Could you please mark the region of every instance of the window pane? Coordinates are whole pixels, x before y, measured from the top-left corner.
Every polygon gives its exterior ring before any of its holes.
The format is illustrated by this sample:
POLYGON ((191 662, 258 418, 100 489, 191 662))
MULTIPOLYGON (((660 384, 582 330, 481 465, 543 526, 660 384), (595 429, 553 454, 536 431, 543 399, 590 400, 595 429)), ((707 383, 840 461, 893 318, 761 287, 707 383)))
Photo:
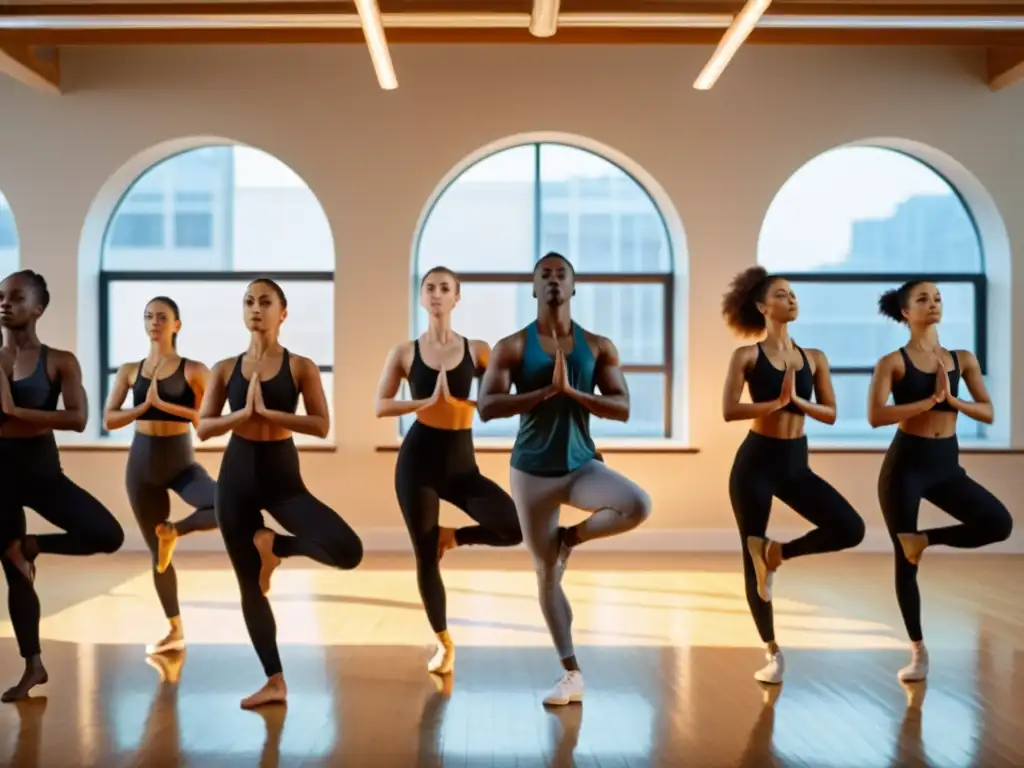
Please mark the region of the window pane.
MULTIPOLYGON (((908 336, 907 328, 879 314, 877 310, 877 298, 893 285, 874 283, 817 283, 800 281, 793 284, 799 304, 799 315, 790 332, 801 346, 819 348, 826 354, 832 367, 873 367, 880 357, 906 344, 908 336)), ((942 344, 949 349, 975 350, 975 289, 972 283, 939 283, 939 288, 942 296, 943 312, 940 334, 942 344)))
POLYGON ((909 155, 887 149, 860 146, 838 148, 819 155, 795 172, 778 192, 765 217, 758 243, 758 262, 774 272, 813 272, 822 270, 866 273, 893 272, 916 273, 982 272, 983 266, 979 240, 970 214, 949 183, 929 167, 909 155))
POLYGON ((615 164, 591 152, 567 145, 541 144, 540 149, 541 251, 556 250, 571 259, 578 272, 670 272, 672 268, 670 249, 662 217, 649 195, 633 178, 615 164))
POLYGON ((13 213, 2 192, 0 192, 0 271, 5 276, 17 270, 19 261, 18 253, 19 241, 13 213))
POLYGON ((460 273, 483 272, 530 272, 534 265, 536 148, 531 144, 511 148, 487 157, 468 169, 451 183, 437 199, 421 231, 417 254, 417 274, 422 275, 433 266, 444 265, 460 273))
POLYGON ((642 373, 630 372, 625 375, 630 394, 631 411, 629 421, 625 423, 591 417, 590 422, 591 431, 595 438, 606 437, 665 437, 665 373, 642 373))
POLYGON ((139 177, 117 207, 107 231, 103 255, 104 270, 201 271, 254 271, 287 269, 291 271, 333 271, 335 263, 333 236, 325 213, 313 192, 293 171, 268 153, 244 146, 216 146, 186 151, 156 164, 139 177))
MULTIPOLYGON (((241 354, 247 347, 249 336, 243 321, 243 298, 247 281, 177 281, 172 279, 148 281, 117 281, 110 283, 108 296, 109 360, 111 366, 142 359, 148 354, 149 343, 143 329, 143 314, 148 301, 158 295, 167 295, 178 303, 181 312, 182 328, 177 345, 182 355, 201 361, 211 367, 220 359, 241 354)), ((294 352, 311 358, 319 365, 333 365, 333 314, 334 284, 327 281, 280 281, 289 302, 288 315, 281 328, 281 343, 294 352)))
MULTIPOLYGON (((617 346, 623 364, 664 364, 665 325, 664 288, 661 284, 600 284, 579 282, 573 304, 574 320, 587 330, 609 337, 617 346)), ((537 315, 537 301, 532 295, 532 285, 524 283, 476 283, 467 281, 462 284, 460 301, 452 315, 452 325, 457 333, 485 340, 492 345, 534 321, 537 315)), ((429 319, 425 309, 417 307, 417 335, 428 328, 429 319)))
MULTIPOLYGON (((867 422, 867 408, 870 374, 837 374, 832 377, 836 398, 838 418, 835 425, 829 426, 809 418, 805 419, 805 429, 811 443, 853 440, 874 441, 890 441, 898 428, 894 425, 875 429, 867 422)), ((961 415, 957 419, 957 434, 962 438, 976 439, 983 436, 983 425, 961 415)), ((969 400, 970 396, 965 386, 961 384, 960 393, 963 398, 969 400)))
MULTIPOLYGON (((311 436, 294 433, 295 444, 317 444, 334 441, 333 429, 334 419, 333 397, 334 373, 320 373, 325 396, 331 416, 331 429, 328 435, 324 440, 311 436)), ((107 433, 110 440, 129 443, 134 435, 135 427, 134 423, 124 428, 107 433)), ((230 435, 225 435, 200 443, 193 431, 193 444, 198 445, 211 445, 220 446, 226 445, 230 435)), ((107 385, 104 398, 104 408, 106 404, 106 398, 112 390, 116 374, 109 374, 107 378, 107 385)), ((133 396, 129 390, 122 407, 127 408, 133 407, 133 396)), ((297 413, 305 415, 306 411, 304 400, 300 397, 297 413)), ((224 412, 228 412, 228 407, 225 403, 224 412)))

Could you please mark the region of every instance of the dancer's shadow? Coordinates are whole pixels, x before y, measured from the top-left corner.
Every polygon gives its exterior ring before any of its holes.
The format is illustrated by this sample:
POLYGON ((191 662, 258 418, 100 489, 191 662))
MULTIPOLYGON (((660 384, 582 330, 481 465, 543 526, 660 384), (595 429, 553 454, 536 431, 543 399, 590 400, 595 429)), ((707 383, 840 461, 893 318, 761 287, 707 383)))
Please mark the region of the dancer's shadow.
POLYGON ((178 706, 178 685, 186 657, 186 651, 173 651, 146 656, 146 663, 158 673, 159 683, 147 714, 137 751, 138 765, 158 765, 168 768, 176 768, 184 763, 181 753, 180 732, 178 706))
POLYGON ((927 691, 927 680, 917 682, 903 682, 899 683, 907 694, 907 705, 899 730, 893 762, 894 766, 926 765, 926 760, 923 750, 922 727, 922 707, 927 691))
POLYGON ((287 706, 283 704, 274 704, 252 710, 264 720, 266 735, 259 762, 259 768, 278 768, 280 761, 280 744, 287 714, 287 706))
POLYGON ((16 739, 15 746, 9 765, 13 768, 45 768, 40 761, 40 750, 42 742, 42 721, 48 702, 47 696, 22 698, 13 702, 18 714, 20 725, 16 739))
POLYGON ((446 712, 454 687, 454 674, 440 675, 430 673, 429 677, 435 689, 428 694, 424 702, 418 727, 419 737, 416 768, 433 768, 443 765, 444 761, 441 739, 446 712))

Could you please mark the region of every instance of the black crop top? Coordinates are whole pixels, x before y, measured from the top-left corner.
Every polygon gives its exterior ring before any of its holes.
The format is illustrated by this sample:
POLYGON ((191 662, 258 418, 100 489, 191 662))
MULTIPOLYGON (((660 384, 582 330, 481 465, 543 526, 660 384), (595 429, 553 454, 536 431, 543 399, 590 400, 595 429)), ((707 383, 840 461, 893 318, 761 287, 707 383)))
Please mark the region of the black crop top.
POLYGON ((56 410, 61 391, 61 383, 59 378, 55 381, 51 381, 47 371, 48 348, 44 345, 40 347, 36 369, 27 377, 9 382, 13 403, 18 407, 36 410, 52 411, 56 410))
MULTIPOLYGON (((785 372, 772 365, 759 342, 758 346, 758 355, 754 366, 745 376, 753 403, 773 401, 780 396, 785 372)), ((813 375, 809 361, 803 349, 795 345, 803 360, 803 366, 795 372, 795 389, 797 396, 805 400, 811 400, 814 389, 813 375)), ((780 410, 799 414, 803 413, 795 403, 790 402, 780 410)))
MULTIPOLYGON (((436 386, 439 371, 426 365, 421 356, 418 339, 414 343, 414 358, 407 378, 410 386, 412 399, 418 400, 430 398, 436 386)), ((469 399, 472 383, 477 373, 472 357, 468 339, 464 339, 464 354, 458 365, 447 373, 448 386, 452 397, 459 399, 469 399)))
MULTIPOLYGON (((901 405, 915 402, 932 397, 935 393, 937 372, 927 373, 915 367, 904 347, 899 349, 903 358, 905 367, 905 375, 892 385, 892 393, 894 404, 901 405)), ((953 369, 948 372, 949 392, 954 397, 958 397, 960 378, 960 369, 958 357, 955 351, 949 351, 953 361, 953 369)), ((941 411, 956 411, 948 402, 944 401, 935 404, 928 410, 941 411)))
MULTIPOLYGON (((289 351, 285 348, 281 366, 273 377, 260 383, 264 405, 269 410, 293 413, 297 411, 299 393, 291 372, 289 351)), ((242 363, 244 353, 238 357, 227 385, 227 399, 232 412, 244 410, 247 398, 249 383, 242 375, 242 363)))
MULTIPOLYGON (((179 366, 171 376, 157 380, 157 390, 160 397, 166 403, 192 409, 196 406, 195 393, 185 377, 186 359, 182 358, 179 366)), ((132 388, 133 402, 136 407, 145 402, 152 379, 145 377, 142 372, 145 360, 139 363, 137 376, 132 388)), ((137 420, 147 420, 191 423, 191 419, 150 407, 137 420)))

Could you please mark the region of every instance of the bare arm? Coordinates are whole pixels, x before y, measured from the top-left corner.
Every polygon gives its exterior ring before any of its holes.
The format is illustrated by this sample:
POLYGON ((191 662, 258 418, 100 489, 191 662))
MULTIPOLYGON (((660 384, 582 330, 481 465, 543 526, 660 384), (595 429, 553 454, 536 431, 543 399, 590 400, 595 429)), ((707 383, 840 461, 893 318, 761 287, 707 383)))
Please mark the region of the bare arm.
POLYGON ((104 428, 109 431, 122 428, 132 423, 140 417, 151 406, 147 401, 129 409, 121 409, 132 385, 131 378, 131 373, 136 364, 125 364, 118 371, 104 411, 103 422, 104 428))
POLYGON ((630 410, 630 399, 627 384, 621 369, 618 350, 608 338, 600 337, 595 383, 602 394, 583 393, 571 388, 565 393, 597 417, 624 422, 628 421, 630 410))
POLYGON ((832 386, 829 363, 823 352, 812 349, 807 351, 815 363, 814 378, 814 388, 816 403, 799 397, 794 392, 791 397, 791 401, 806 415, 822 423, 833 425, 837 418, 837 413, 834 390, 832 386))
POLYGON ((298 387, 304 402, 306 414, 302 415, 288 412, 267 409, 262 406, 262 398, 257 390, 256 412, 271 423, 289 430, 322 438, 327 436, 330 426, 329 412, 318 367, 310 359, 302 357, 299 361, 299 376, 298 387))
POLYGON ((82 383, 80 364, 71 352, 61 351, 57 353, 57 368, 61 383, 61 394, 65 408, 51 411, 31 409, 14 406, 7 412, 10 417, 28 423, 46 426, 51 429, 72 431, 82 433, 87 425, 87 398, 82 383))
POLYGON ((521 394, 510 394, 512 370, 520 363, 521 352, 514 336, 503 339, 494 347, 485 373, 481 382, 477 408, 483 421, 514 416, 528 412, 555 393, 554 386, 549 386, 532 392, 521 394))
POLYGON ((396 399, 402 380, 406 378, 408 374, 405 365, 405 358, 407 350, 407 342, 393 347, 389 353, 382 371, 377 390, 375 410, 378 418, 402 416, 419 410, 430 402, 429 398, 416 400, 402 400, 396 399))
POLYGON ((772 401, 753 403, 742 403, 741 399, 745 384, 745 373, 752 360, 751 347, 742 347, 735 350, 731 357, 723 390, 723 417, 726 422, 757 419, 767 415, 783 407, 784 403, 782 397, 772 401))
POLYGON ((216 363, 210 378, 210 387, 206 391, 202 403, 197 431, 197 436, 203 441, 222 435, 236 428, 251 418, 252 411, 248 402, 246 408, 226 415, 222 415, 227 393, 226 380, 235 362, 234 357, 216 363))
MULTIPOLYGON (((163 412, 187 419, 198 427, 201 405, 206 389, 210 372, 204 364, 194 361, 189 361, 186 365, 186 379, 188 384, 193 391, 198 408, 191 408, 166 402, 159 398, 159 390, 155 388, 156 407, 163 412)), ((154 381, 156 381, 156 371, 154 371, 154 381)))
POLYGON ((934 395, 915 402, 901 405, 889 405, 888 400, 892 390, 896 365, 896 358, 888 354, 877 363, 870 383, 868 409, 868 420, 871 426, 875 428, 895 424, 926 412, 934 406, 938 399, 934 395))
POLYGON ((966 351, 959 351, 958 356, 960 363, 962 380, 966 384, 974 402, 965 401, 951 396, 947 399, 956 410, 972 419, 990 425, 994 419, 994 409, 981 372, 979 362, 974 354, 966 351))

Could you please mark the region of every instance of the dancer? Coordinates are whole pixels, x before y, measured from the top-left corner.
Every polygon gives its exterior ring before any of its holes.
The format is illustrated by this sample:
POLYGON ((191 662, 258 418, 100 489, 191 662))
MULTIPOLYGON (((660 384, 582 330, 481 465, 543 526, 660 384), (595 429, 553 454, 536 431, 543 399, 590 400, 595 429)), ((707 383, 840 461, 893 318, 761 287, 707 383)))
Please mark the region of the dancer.
POLYGON ((185 643, 178 599, 176 574, 171 562, 178 538, 194 532, 215 530, 215 483, 205 469, 195 461, 189 425, 198 425, 200 405, 210 372, 204 364, 178 356, 176 342, 181 326, 179 306, 167 296, 158 296, 145 305, 144 322, 150 341, 150 352, 142 362, 124 364, 119 369, 103 415, 106 430, 120 429, 135 422, 135 431, 129 452, 126 470, 126 486, 130 503, 153 560, 153 578, 157 594, 170 625, 170 632, 155 644, 147 646, 147 654, 183 650, 185 643), (196 510, 177 523, 170 521, 170 489, 196 510), (121 409, 130 389, 133 396, 133 408, 121 409))
POLYGON ((78 360, 71 352, 50 348, 39 341, 35 326, 51 300, 44 277, 28 269, 10 275, 0 285, 0 323, 4 331, 4 344, 0 352, 0 403, 4 417, 0 431, 0 463, 6 476, 0 505, 0 540, 4 553, 2 563, 9 590, 8 605, 15 634, 26 668, 20 681, 1 695, 4 703, 26 697, 32 688, 49 680, 42 661, 39 635, 40 603, 33 586, 36 558, 42 553, 83 556, 117 551, 123 543, 124 533, 116 519, 97 499, 71 481, 63 472, 53 430, 84 431, 87 421, 87 403, 78 360), (28 535, 24 505, 33 509, 43 518, 65 533, 28 535), (62 397, 63 409, 56 407, 62 397))
POLYGON ((429 314, 429 329, 420 338, 394 346, 388 356, 378 387, 376 411, 379 417, 416 413, 416 421, 403 440, 396 464, 395 489, 416 557, 418 586, 429 621, 438 639, 437 651, 427 666, 430 673, 449 674, 453 669, 456 652, 447 627, 445 590, 438 563, 446 550, 464 545, 515 546, 523 541, 513 501, 497 484, 483 476, 477 467, 471 429, 477 405, 469 399, 473 379, 485 370, 491 349, 486 342, 458 336, 451 328, 451 313, 460 298, 460 281, 454 272, 442 266, 429 271, 421 280, 420 303, 429 314), (441 498, 459 508, 479 524, 456 529, 439 527, 439 502, 441 498), (412 401, 395 400, 403 378, 409 382, 412 401))
POLYGON ((237 357, 219 361, 211 373, 209 390, 203 400, 197 435, 203 440, 231 432, 217 481, 216 502, 217 521, 238 581, 243 614, 253 644, 269 681, 260 690, 240 702, 245 709, 286 701, 287 692, 276 641, 276 623, 267 596, 272 574, 283 558, 302 555, 329 566, 351 570, 361 562, 363 550, 359 537, 337 514, 305 489, 292 432, 325 437, 329 430, 329 413, 318 368, 310 359, 292 354, 278 342, 280 327, 287 316, 287 299, 279 284, 264 277, 248 284, 243 302, 244 321, 252 337, 247 350, 237 357), (277 534, 263 526, 262 509, 267 510, 292 536, 277 534), (296 414, 300 393, 307 415, 296 414), (226 400, 231 413, 221 416, 226 400))
POLYGON ((755 672, 755 680, 774 685, 783 681, 785 662, 775 637, 772 602, 773 573, 786 561, 796 557, 838 551, 856 546, 864 539, 865 523, 843 496, 809 468, 805 416, 830 425, 836 421, 836 407, 827 358, 821 350, 798 347, 789 335, 788 326, 798 315, 797 299, 788 281, 754 266, 735 276, 722 302, 723 317, 734 332, 745 337, 765 335, 762 341, 737 348, 731 357, 723 393, 723 413, 725 421, 752 420, 751 428, 737 453, 729 478, 730 499, 741 537, 746 598, 761 639, 766 645, 767 665, 755 672), (817 527, 803 536, 783 544, 766 536, 774 496, 817 527), (745 384, 749 391, 751 403, 740 402, 745 384))
POLYGON ((968 475, 960 465, 956 425, 958 412, 983 423, 993 423, 994 412, 977 358, 967 350, 946 351, 939 343, 937 328, 942 316, 941 295, 935 283, 913 280, 883 294, 878 302, 881 314, 910 328, 908 344, 878 360, 872 377, 867 417, 874 428, 898 423, 898 429, 883 461, 878 483, 880 505, 894 547, 896 596, 911 643, 911 662, 897 673, 904 683, 926 679, 930 662, 923 640, 920 599, 917 577, 919 561, 925 548, 934 544, 969 550, 1008 539, 1012 530, 1012 518, 1003 504, 968 475), (919 505, 923 497, 960 522, 956 525, 917 531, 919 505), (974 402, 959 399, 961 378, 966 385, 974 402), (891 393, 894 405, 887 404, 891 393))
POLYGON ((627 422, 631 403, 616 348, 610 340, 584 330, 571 319, 570 300, 575 293, 575 272, 566 257, 551 251, 538 262, 534 271, 534 295, 538 303, 537 320, 496 345, 481 386, 478 407, 483 420, 520 415, 520 425, 511 457, 511 488, 522 530, 537 573, 540 605, 565 671, 561 679, 545 697, 544 704, 561 705, 583 700, 584 683, 571 638, 572 611, 560 582, 572 548, 586 541, 625 533, 643 523, 650 515, 651 503, 646 491, 602 463, 589 431, 589 415, 627 422), (593 514, 582 523, 568 528, 559 526, 559 508, 564 503, 593 514), (518 394, 509 394, 514 383, 518 394))

